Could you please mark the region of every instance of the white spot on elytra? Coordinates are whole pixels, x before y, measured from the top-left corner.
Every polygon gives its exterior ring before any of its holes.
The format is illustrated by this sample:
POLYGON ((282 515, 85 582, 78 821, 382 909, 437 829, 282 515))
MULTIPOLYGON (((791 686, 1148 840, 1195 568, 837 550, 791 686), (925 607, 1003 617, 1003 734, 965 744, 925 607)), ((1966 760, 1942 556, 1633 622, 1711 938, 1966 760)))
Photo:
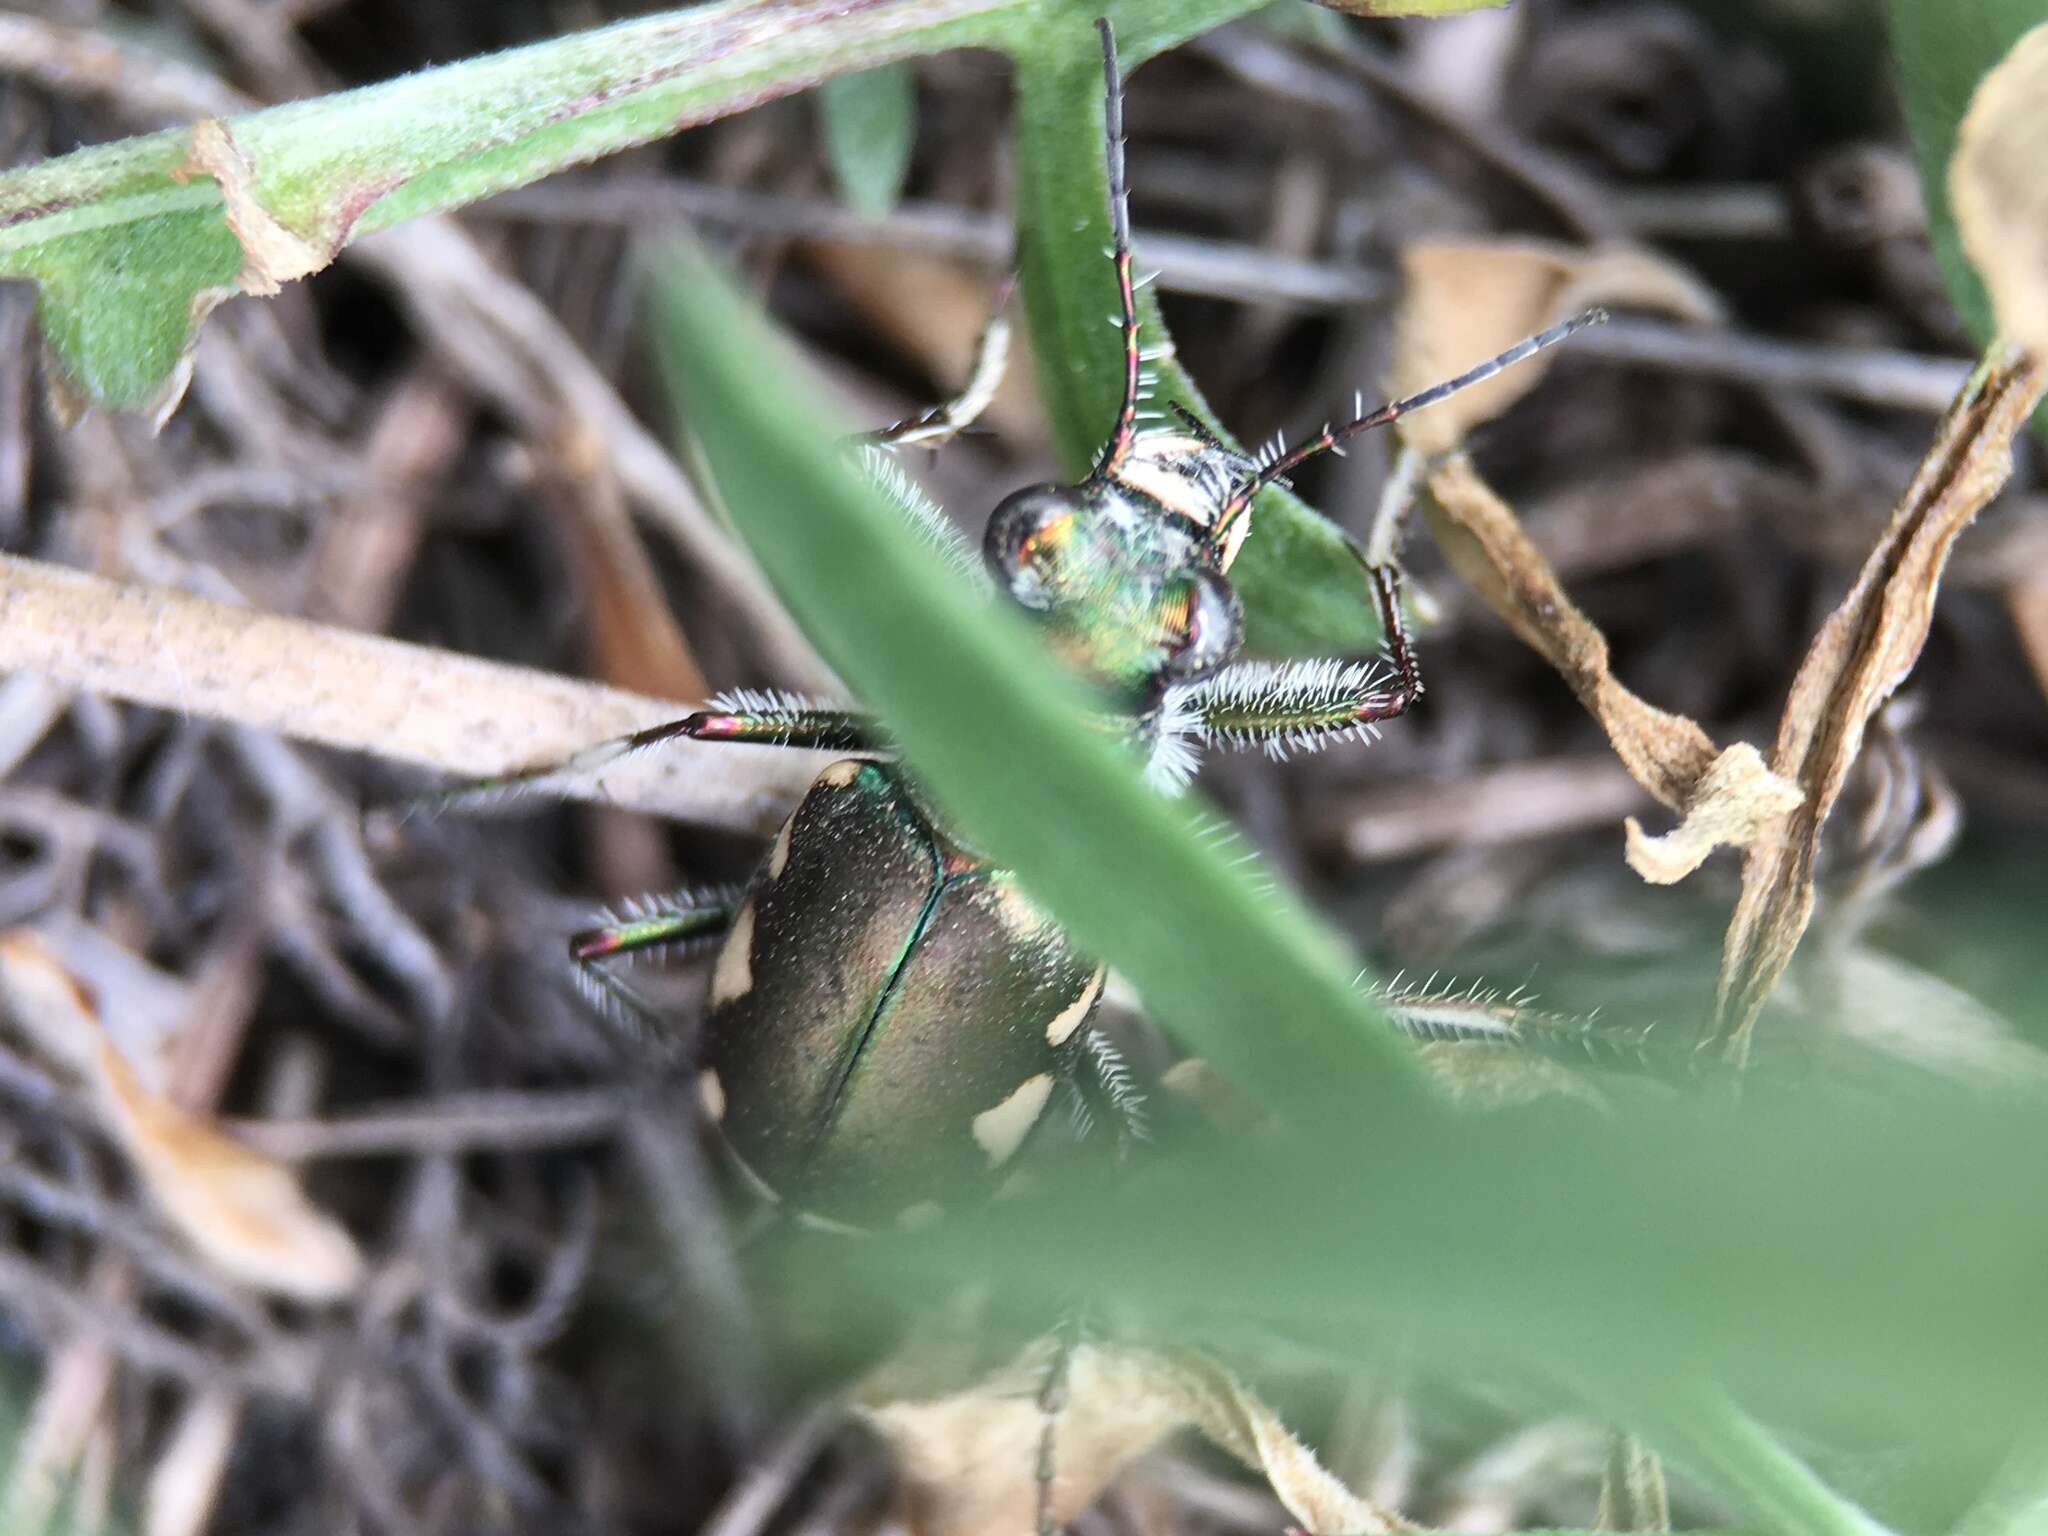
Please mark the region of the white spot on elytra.
POLYGON ((1103 987, 1105 971, 1098 967, 1077 999, 1053 1018, 1047 1025, 1046 1036, 1048 1044, 1056 1048, 1064 1044, 1074 1033, 1087 1017, 1103 987))
POLYGON ((722 1121, 727 1105, 726 1096, 717 1073, 709 1068, 700 1073, 697 1086, 700 1103, 705 1115, 714 1122, 722 1121))
POLYGON ((768 877, 770 881, 779 879, 786 865, 789 856, 796 814, 792 813, 783 823, 771 850, 768 863, 768 877))
POLYGON ((973 1138, 987 1155, 990 1167, 999 1167, 1017 1151, 1042 1112, 1051 1094, 1053 1083, 1051 1073, 1040 1073, 1027 1078, 1004 1101, 972 1118, 973 1138))
POLYGON ((755 912, 753 902, 742 903, 716 961, 710 989, 710 1005, 715 1008, 734 1001, 746 995, 753 987, 751 959, 755 912))
POLYGON ((846 759, 829 766, 819 773, 815 784, 837 788, 846 788, 853 784, 866 764, 861 759, 846 759))
POLYGON ((1020 936, 1028 936, 1047 926, 1052 919, 1035 905, 1013 879, 1002 879, 997 886, 998 909, 1004 925, 1013 933, 1020 936))

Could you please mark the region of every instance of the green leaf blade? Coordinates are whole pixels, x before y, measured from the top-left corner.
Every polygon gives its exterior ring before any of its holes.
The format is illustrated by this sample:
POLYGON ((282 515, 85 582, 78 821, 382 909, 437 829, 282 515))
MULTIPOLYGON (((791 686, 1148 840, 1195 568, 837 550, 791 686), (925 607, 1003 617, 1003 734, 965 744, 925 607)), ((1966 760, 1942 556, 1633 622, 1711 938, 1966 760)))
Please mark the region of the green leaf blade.
POLYGON ((916 125, 916 84, 914 71, 907 64, 896 64, 838 77, 823 84, 818 99, 827 151, 842 198, 861 216, 876 220, 887 214, 900 198, 909 170, 916 125))

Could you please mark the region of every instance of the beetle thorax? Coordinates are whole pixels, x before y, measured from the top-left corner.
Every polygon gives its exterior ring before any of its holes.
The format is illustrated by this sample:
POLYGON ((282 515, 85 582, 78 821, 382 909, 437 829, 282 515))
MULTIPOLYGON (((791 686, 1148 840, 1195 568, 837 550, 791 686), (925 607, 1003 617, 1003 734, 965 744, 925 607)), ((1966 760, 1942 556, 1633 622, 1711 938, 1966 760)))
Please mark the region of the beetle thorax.
MULTIPOLYGON (((1153 520, 1191 532, 1197 544, 1205 538, 1233 494, 1256 469, 1250 460, 1215 441, 1183 431, 1156 429, 1136 434, 1128 456, 1105 479, 1153 520)), ((1239 517, 1220 551, 1204 548, 1200 561, 1221 574, 1229 571, 1248 528, 1248 518, 1239 517)))

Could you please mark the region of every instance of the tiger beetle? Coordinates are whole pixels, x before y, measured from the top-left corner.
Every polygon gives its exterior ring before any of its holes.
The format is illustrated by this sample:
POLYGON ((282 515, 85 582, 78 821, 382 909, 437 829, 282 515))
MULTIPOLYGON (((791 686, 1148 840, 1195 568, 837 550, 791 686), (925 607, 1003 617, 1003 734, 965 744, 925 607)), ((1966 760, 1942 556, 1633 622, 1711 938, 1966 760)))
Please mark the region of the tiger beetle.
MULTIPOLYGON (((571 940, 572 957, 612 989, 604 962, 635 952, 717 942, 699 1061, 702 1101, 750 1183, 804 1218, 858 1227, 931 1213, 989 1191, 1048 1118, 1054 1096, 1128 1116, 1134 1103, 1121 1062, 1093 1023, 1106 973, 1026 898, 1014 878, 937 822, 871 716, 776 695, 726 695, 704 711, 579 755, 581 767, 678 739, 825 749, 851 754, 820 772, 743 889, 662 898, 571 940)), ((1257 745, 1278 756, 1368 734, 1409 709, 1424 690, 1402 615, 1397 573, 1350 546, 1371 586, 1385 640, 1385 663, 1335 659, 1273 663, 1240 661, 1244 618, 1228 572, 1251 527, 1254 498, 1315 456, 1499 372, 1598 317, 1585 315, 1542 332, 1451 381, 1331 425, 1300 446, 1245 455, 1176 405, 1169 421, 1144 410, 1150 357, 1141 349, 1126 195, 1120 84, 1111 26, 1100 20, 1106 91, 1106 152, 1123 367, 1122 403, 1095 465, 1079 483, 1034 485, 1003 498, 988 521, 979 570, 951 523, 894 465, 887 449, 951 435, 975 407, 936 414, 865 440, 862 465, 919 529, 1033 620, 1053 653, 1099 690, 1108 718, 1144 757, 1149 779, 1169 791, 1188 781, 1202 744, 1257 745)))

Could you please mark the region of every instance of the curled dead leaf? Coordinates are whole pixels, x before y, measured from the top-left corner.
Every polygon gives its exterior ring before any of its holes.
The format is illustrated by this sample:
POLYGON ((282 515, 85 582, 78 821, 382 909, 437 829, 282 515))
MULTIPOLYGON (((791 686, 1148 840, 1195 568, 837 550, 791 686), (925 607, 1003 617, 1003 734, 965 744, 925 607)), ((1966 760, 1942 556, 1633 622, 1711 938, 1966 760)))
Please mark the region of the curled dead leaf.
POLYGON ((254 190, 254 165, 235 141, 227 125, 219 118, 204 118, 194 125, 190 155, 172 174, 179 181, 203 174, 214 178, 225 200, 227 221, 241 245, 245 260, 236 284, 241 292, 257 295, 276 295, 284 282, 304 277, 331 263, 337 242, 322 246, 289 229, 262 205, 254 190))
MULTIPOLYGON (((1190 1426, 1266 1477, 1282 1503, 1311 1536, 1410 1529, 1406 1521, 1353 1495, 1286 1429, 1272 1409, 1218 1365, 1191 1355, 1080 1340, 1068 1347, 1063 1406, 1053 1422, 1052 1515, 1062 1526, 1088 1507, 1121 1470, 1172 1432, 1190 1426)), ((915 1536, 976 1536, 1034 1528, 1041 1440, 1047 1421, 1039 1400, 1061 1341, 1045 1337, 963 1391, 916 1401, 865 1402, 859 1410, 893 1450, 904 1482, 915 1536)))
POLYGON ((1469 459, 1457 454, 1431 468, 1426 509, 1433 532, 1448 561, 1519 637, 1554 667, 1607 732, 1614 749, 1631 776, 1662 803, 1682 812, 1693 798, 1696 787, 1720 755, 1715 743, 1693 720, 1649 705, 1613 676, 1606 637, 1567 596, 1554 571, 1507 504, 1488 486, 1469 459))
POLYGON ((1936 430, 1935 440, 1851 587, 1814 638, 1791 687, 1773 750, 1771 769, 1803 790, 1802 804, 1746 847, 1739 897, 1726 934, 1717 991, 1716 1036, 1727 1058, 1745 1061, 1756 1018, 1804 935, 1814 904, 1814 863, 1822 828, 1860 751, 1869 719, 1902 683, 1917 660, 1930 628, 1939 582, 1956 538, 2011 475, 2011 441, 2048 390, 2048 364, 1995 343, 1936 430))
MULTIPOLYGON (((1647 250, 1621 244, 1587 249, 1533 241, 1417 241, 1402 251, 1403 284, 1388 391, 1392 397, 1410 394, 1465 370, 1539 329, 1596 306, 1650 310, 1696 324, 1716 324, 1723 316, 1717 297, 1685 269, 1647 250)), ((1473 427, 1500 415, 1539 384, 1555 354, 1542 354, 1401 421, 1397 427, 1405 443, 1427 455, 1443 454, 1463 441, 1473 427)))
POLYGON ((1772 773, 1754 745, 1740 741, 1724 751, 1698 780, 1678 827, 1664 835, 1648 835, 1634 816, 1625 819, 1628 864, 1647 882, 1672 885, 1691 873, 1719 846, 1745 846, 1779 822, 1801 802, 1802 794, 1794 785, 1772 773))
POLYGON ((103 1033, 98 1025, 99 1005, 91 989, 78 979, 38 937, 24 928, 0 932, 0 987, 4 989, 10 1016, 45 1056, 78 1076, 89 1077, 95 1068, 97 1044, 103 1033))
POLYGON ((264 1290, 313 1302, 336 1300, 354 1289, 362 1271, 361 1257, 346 1230, 307 1200, 292 1173, 146 1085, 106 1031, 93 995, 35 935, 23 929, 0 935, 0 981, 15 1019, 48 1054, 92 1083, 107 1127, 128 1153, 151 1197, 193 1248, 226 1274, 264 1290))
MULTIPOLYGON (((1555 668, 1602 726, 1629 775, 1662 803, 1693 818, 1691 833, 1642 857, 1674 880, 1698 863, 1679 856, 1712 828, 1718 843, 1754 835, 1764 808, 1797 800, 1797 790, 1773 780, 1752 748, 1746 758, 1725 756, 1697 722, 1650 705, 1614 677, 1605 635, 1570 599, 1550 564, 1506 503, 1457 449, 1470 429, 1504 411, 1538 383, 1551 355, 1545 353, 1396 424, 1407 446, 1428 459, 1426 511, 1433 533, 1451 564, 1521 639, 1555 668), (1703 785, 1717 765, 1726 777, 1742 764, 1754 764, 1738 784, 1703 785)), ((1618 246, 1586 251, 1531 242, 1419 242, 1404 252, 1404 287, 1390 388, 1401 394, 1453 373, 1572 313, 1600 304, 1664 311, 1697 324, 1721 318, 1715 296, 1681 268, 1646 251, 1618 246)), ((1631 860, 1652 841, 1631 823, 1631 860)))
POLYGON ((1963 247, 1990 296, 1997 329, 2007 339, 2034 352, 2048 351, 2048 180, 2041 173, 2048 160, 2048 22, 2023 35, 1998 66, 1982 77, 1960 126, 1948 172, 1949 195, 1963 247))

